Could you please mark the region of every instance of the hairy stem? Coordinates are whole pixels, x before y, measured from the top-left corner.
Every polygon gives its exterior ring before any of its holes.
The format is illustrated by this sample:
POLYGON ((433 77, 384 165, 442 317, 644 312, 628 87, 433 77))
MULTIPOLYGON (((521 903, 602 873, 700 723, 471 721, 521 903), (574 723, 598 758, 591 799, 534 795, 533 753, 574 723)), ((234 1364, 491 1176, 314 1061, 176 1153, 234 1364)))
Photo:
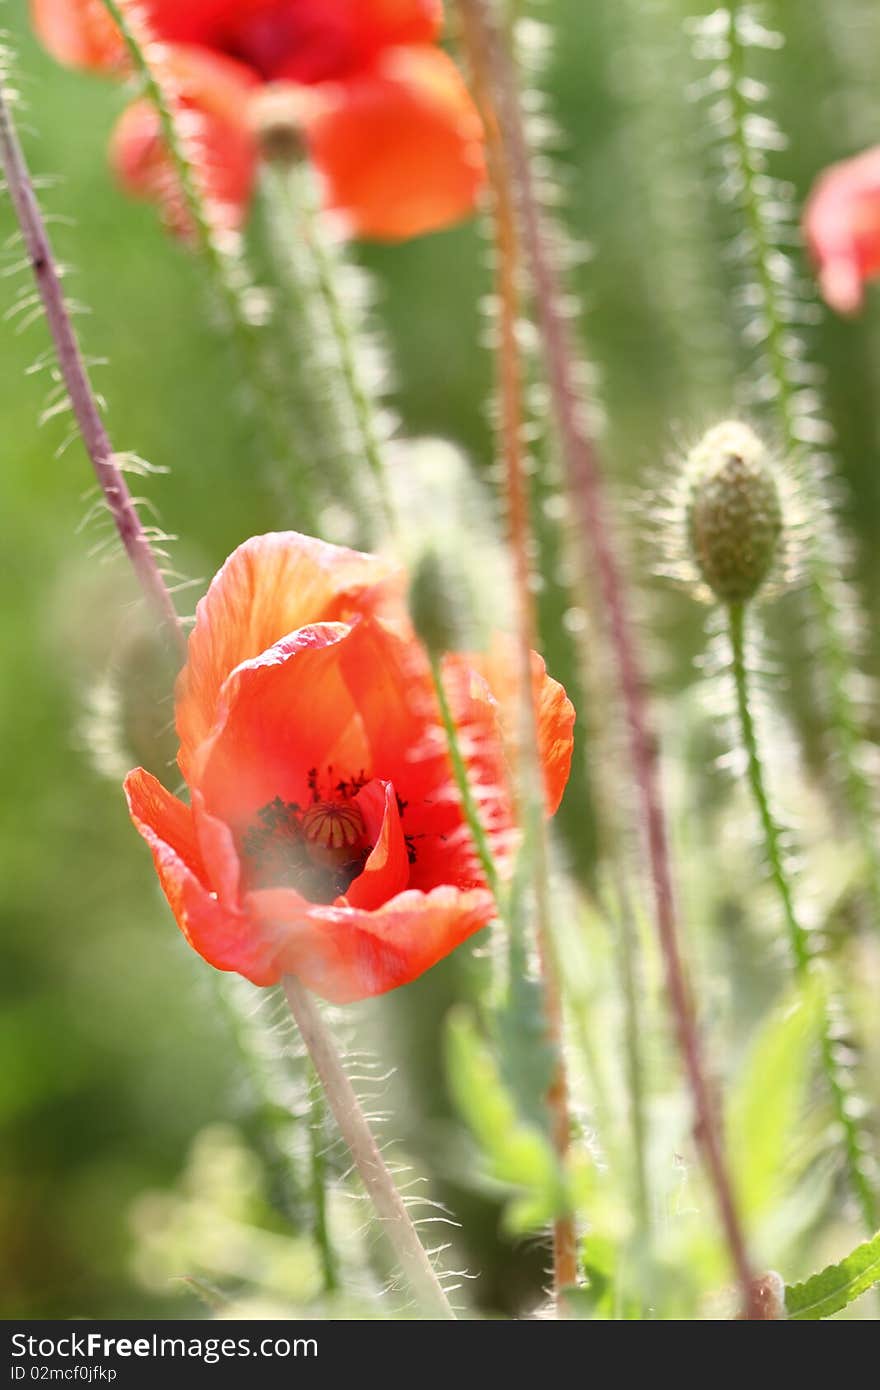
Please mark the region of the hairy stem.
POLYGON ((451 709, 443 680, 442 663, 435 653, 430 653, 430 659, 433 683, 448 747, 455 783, 461 799, 463 812, 486 882, 497 904, 500 900, 501 886, 500 877, 491 847, 470 782, 467 768, 460 744, 457 727, 451 709))
POLYGON ((389 483, 381 436, 376 419, 376 407, 359 359, 356 332, 339 289, 340 275, 343 270, 338 251, 329 241, 321 218, 309 170, 277 169, 273 180, 274 188, 288 219, 288 235, 301 237, 312 259, 317 290, 323 302, 327 321, 336 349, 339 375, 349 401, 358 436, 359 453, 366 461, 371 472, 387 530, 392 537, 397 534, 399 522, 389 483))
MULTIPOLYGON (((554 1148, 563 1165, 570 1149, 572 1128, 569 1107, 569 1089, 563 1049, 563 1004, 551 924, 548 839, 544 817, 542 775, 538 750, 538 717, 532 678, 532 651, 538 644, 532 561, 533 541, 523 447, 523 371, 517 329, 520 307, 521 254, 508 158, 492 99, 490 82, 471 6, 460 6, 465 40, 471 58, 476 96, 484 118, 492 195, 492 212, 496 271, 495 285, 499 308, 497 359, 500 406, 499 434, 504 470, 508 533, 513 561, 517 632, 520 777, 520 814, 526 828, 536 920, 536 931, 548 1037, 555 1059, 547 1099, 554 1148)), ((554 1287, 557 1294, 576 1283, 578 1275, 576 1226, 572 1215, 559 1216, 554 1223, 554 1287)))
POLYGON ((324 1090, 327 1102, 381 1223, 384 1232, 419 1308, 432 1319, 454 1319, 455 1315, 428 1255, 418 1236, 406 1206, 383 1159, 373 1134, 339 1056, 332 1038, 309 991, 294 976, 285 976, 283 986, 292 1013, 324 1090))
POLYGON ((146 96, 156 111, 164 146, 169 156, 191 226, 194 242, 207 267, 220 298, 229 328, 235 341, 256 404, 253 413, 266 440, 273 465, 285 465, 284 485, 291 488, 297 512, 297 525, 313 531, 317 529, 303 464, 296 447, 294 423, 288 419, 280 396, 283 368, 271 355, 263 326, 255 320, 251 303, 259 293, 250 280, 247 266, 229 232, 219 234, 213 223, 208 202, 201 189, 195 158, 191 158, 174 114, 172 102, 161 67, 162 44, 154 45, 159 58, 156 62, 148 54, 149 37, 142 20, 117 0, 100 0, 123 37, 133 67, 143 83, 146 96))
POLYGON ((595 450, 586 428, 575 354, 569 335, 559 277, 533 175, 515 69, 488 0, 458 0, 478 40, 511 170, 526 262, 531 275, 552 400, 567 473, 583 571, 597 570, 627 728, 641 823, 647 849, 654 893, 656 925, 663 957, 669 1001, 695 1112, 695 1134, 709 1175, 746 1313, 758 1317, 751 1267, 731 1181, 680 948, 667 835, 654 740, 623 572, 612 540, 604 484, 595 450))
MULTIPOLYGON (((781 905, 796 974, 804 981, 817 964, 811 951, 809 935, 798 915, 792 886, 786 865, 780 830, 769 800, 761 751, 753 713, 746 651, 745 606, 739 602, 728 607, 728 630, 740 733, 747 757, 748 781, 758 814, 771 880, 781 905)), ((868 1232, 873 1234, 878 1224, 877 1200, 866 1170, 866 1157, 861 1133, 856 1119, 846 1072, 841 1065, 826 1005, 824 1012, 821 1035, 822 1064, 830 1090, 835 1116, 842 1136, 849 1180, 868 1232)))
POLYGON ((629 1111, 635 1196, 635 1211, 640 1236, 646 1243, 650 1242, 652 1221, 647 1158, 648 1143, 642 1034, 638 936, 633 905, 622 875, 615 884, 620 940, 620 964, 624 1000, 626 1063, 630 1107, 629 1111))
MULTIPOLYGON (((810 468, 804 470, 802 489, 809 502, 812 535, 806 548, 806 565, 816 624, 815 650, 820 659, 815 663, 827 682, 830 730, 841 771, 840 784, 848 805, 850 823, 859 839, 868 875, 868 885, 876 927, 880 930, 880 841, 876 833, 876 804, 873 789, 859 761, 864 735, 850 687, 852 656, 841 619, 841 580, 835 568, 834 522, 822 494, 821 477, 810 468)), ((742 182, 743 213, 753 245, 753 267, 761 292, 762 308, 767 322, 766 357, 774 388, 773 405, 787 450, 792 458, 804 451, 799 431, 798 384, 793 380, 787 343, 791 330, 781 302, 782 284, 772 268, 779 255, 760 186, 765 174, 748 136, 749 109, 745 94, 747 79, 747 48, 740 31, 741 4, 736 1, 729 6, 730 90, 733 141, 742 182)))
POLYGON ((58 361, 83 442, 121 540, 143 592, 161 620, 182 658, 186 652, 186 637, 171 596, 117 460, 94 393, 80 346, 66 305, 56 261, 15 126, 0 73, 0 151, 10 196, 19 222, 57 356, 58 361))

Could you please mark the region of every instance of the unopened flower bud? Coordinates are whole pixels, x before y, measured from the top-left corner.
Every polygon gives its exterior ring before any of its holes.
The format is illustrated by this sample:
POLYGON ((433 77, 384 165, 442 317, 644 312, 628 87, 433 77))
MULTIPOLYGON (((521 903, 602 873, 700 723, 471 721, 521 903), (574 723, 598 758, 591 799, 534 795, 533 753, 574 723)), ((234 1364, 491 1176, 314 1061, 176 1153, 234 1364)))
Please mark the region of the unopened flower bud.
POLYGON ((438 657, 461 646, 461 616, 466 607, 461 579, 434 548, 427 548, 419 560, 410 585, 409 606, 414 629, 431 656, 438 657))
POLYGON ((740 603, 750 600, 768 578, 779 550, 784 519, 773 465, 765 445, 750 427, 737 421, 726 421, 709 430, 688 457, 687 535, 692 555, 703 579, 722 603, 740 603))

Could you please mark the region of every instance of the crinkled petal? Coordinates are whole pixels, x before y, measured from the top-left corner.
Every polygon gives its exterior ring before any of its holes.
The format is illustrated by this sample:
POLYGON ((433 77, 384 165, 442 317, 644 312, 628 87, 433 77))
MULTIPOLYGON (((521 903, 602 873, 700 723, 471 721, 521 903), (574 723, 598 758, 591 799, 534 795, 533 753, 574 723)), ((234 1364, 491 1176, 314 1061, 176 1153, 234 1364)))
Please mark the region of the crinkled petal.
MULTIPOLYGON (((531 655, 532 688, 537 714, 539 754, 544 778, 547 816, 555 815, 569 778, 574 738, 575 710, 563 687, 548 675, 545 661, 534 651, 531 655)), ((517 652, 513 640, 497 638, 488 652, 447 658, 446 669, 451 673, 460 664, 482 674, 497 702, 502 731, 509 759, 515 761, 519 718, 518 705, 517 652)))
POLYGON ((220 901, 205 883, 190 810, 169 793, 146 771, 138 769, 126 779, 125 788, 133 823, 150 848, 159 880, 179 927, 192 947, 216 968, 240 973, 259 985, 273 984, 278 978, 275 962, 278 949, 268 930, 256 931, 245 912, 220 901))
POLYGON ((166 844, 197 878, 207 883, 206 872, 198 840, 191 808, 167 790, 153 775, 142 768, 138 768, 128 774, 124 782, 124 791, 131 816, 142 835, 147 829, 159 840, 166 844))
POLYGON ((205 877, 221 903, 237 908, 239 904, 241 884, 241 864, 232 831, 226 823, 208 812, 203 794, 197 788, 192 791, 192 813, 197 841, 205 868, 205 877))
POLYGON ((404 46, 383 51, 372 68, 320 91, 322 96, 307 121, 307 137, 312 157, 325 182, 327 206, 340 213, 354 235, 385 240, 399 240, 449 226, 472 213, 485 179, 482 126, 457 68, 443 51, 427 46, 404 46))
POLYGON ((356 909, 375 910, 407 888, 410 876, 409 856, 395 791, 392 784, 377 779, 367 784, 354 799, 363 817, 368 840, 374 845, 361 873, 351 884, 345 896, 347 904, 356 909))
POLYGON ((427 894, 409 890, 372 912, 341 906, 303 906, 300 896, 288 889, 264 889, 246 896, 246 908, 275 951, 274 966, 278 975, 295 974, 305 985, 330 1002, 342 1004, 387 992, 418 977, 492 920, 495 912, 492 896, 482 889, 464 893, 442 886, 427 894))
POLYGON ((365 746, 356 710, 342 672, 342 652, 357 631, 347 625, 326 623, 302 628, 232 672, 219 693, 217 723, 211 736, 200 746, 194 765, 194 783, 201 791, 207 811, 241 833, 252 822, 260 809, 276 798, 305 806, 310 800, 312 769, 321 774, 331 766, 347 777, 364 768, 365 746))
POLYGON ((197 608, 195 625, 189 640, 188 660, 177 687, 177 728, 181 743, 180 764, 189 781, 194 751, 210 734, 217 716, 217 702, 221 686, 235 667, 256 657, 289 634, 307 625, 344 620, 369 609, 379 587, 396 569, 378 557, 339 547, 292 532, 280 532, 254 537, 238 548, 219 571, 197 608))
MULTIPOLYGON (((426 654, 412 638, 379 619, 367 617, 358 624, 357 638, 341 651, 343 673, 362 724, 367 766, 378 776, 391 780, 403 806, 403 825, 414 853, 409 884, 424 890, 446 883, 463 889, 484 885, 484 877, 464 817, 426 654)), ((501 728, 495 702, 483 678, 469 667, 452 663, 447 666, 447 692, 473 791, 496 854, 502 859, 510 846, 512 811, 501 728)))

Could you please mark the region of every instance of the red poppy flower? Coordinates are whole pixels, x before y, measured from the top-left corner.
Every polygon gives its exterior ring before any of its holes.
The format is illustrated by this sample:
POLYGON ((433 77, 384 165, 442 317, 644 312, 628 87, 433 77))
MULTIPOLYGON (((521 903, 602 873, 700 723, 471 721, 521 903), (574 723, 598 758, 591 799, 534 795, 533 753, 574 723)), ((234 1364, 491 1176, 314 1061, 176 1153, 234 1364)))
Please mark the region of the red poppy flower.
POLYGON ((855 157, 831 166, 817 179, 806 205, 804 227, 809 248, 817 266, 821 290, 829 305, 839 313, 852 314, 862 307, 864 282, 880 274, 880 147, 875 147, 855 157))
MULTIPOLYGON (((433 44, 443 19, 440 0, 195 0, 183 6, 176 0, 147 0, 137 8, 152 36, 164 43, 174 66, 194 66, 196 47, 200 52, 198 77, 184 84, 183 110, 200 115, 201 144, 209 160, 202 177, 209 196, 219 193, 227 209, 226 224, 243 220, 258 154, 248 98, 229 74, 249 72, 253 85, 283 82, 309 89, 313 99, 299 105, 305 143, 326 187, 327 201, 354 234, 394 240, 449 225, 472 211, 484 178, 481 122, 452 60, 433 44), (228 149, 229 171, 222 171, 222 154, 228 149), (226 100, 235 84, 239 87, 236 100, 226 100), (172 59, 180 44, 188 56, 172 59)), ((55 56, 72 65, 118 70, 124 68, 124 49, 98 0, 31 0, 35 29, 55 56)), ((142 104, 122 120, 113 143, 113 161, 128 190, 160 201, 172 226, 181 229, 180 197, 169 160, 163 162, 154 126, 142 104)))
MULTIPOLYGON (((395 598, 395 579, 383 561, 291 533, 257 537, 238 549, 218 574, 200 605, 177 695, 179 762, 192 798, 187 806, 141 768, 125 779, 133 822, 150 846, 163 890, 188 941, 212 964, 267 986, 290 972, 328 1000, 345 1002, 387 991, 418 976, 492 919, 495 911, 462 816, 427 660, 395 598)), ((475 660, 457 654, 446 659, 444 678, 486 827, 502 864, 508 861, 515 835, 508 782, 506 716, 475 660)), ((569 774, 574 714, 570 701, 535 658, 548 814, 556 810, 569 774)))

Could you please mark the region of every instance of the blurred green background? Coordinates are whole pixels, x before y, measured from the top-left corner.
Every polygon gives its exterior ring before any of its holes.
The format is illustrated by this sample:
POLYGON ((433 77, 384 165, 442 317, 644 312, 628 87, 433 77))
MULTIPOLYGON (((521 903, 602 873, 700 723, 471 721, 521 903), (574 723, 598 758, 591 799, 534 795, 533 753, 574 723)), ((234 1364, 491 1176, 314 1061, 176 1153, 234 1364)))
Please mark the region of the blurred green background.
MULTIPOLYGON (((247 1122, 248 1099, 239 1056, 205 964, 185 947, 156 888, 149 857, 128 823, 119 786, 101 776, 89 747, 87 711, 109 666, 130 650, 130 584, 121 562, 101 566, 88 556, 96 535, 77 530, 88 508, 89 468, 78 441, 56 459, 68 422, 39 425, 47 378, 25 371, 46 343, 40 321, 20 333, 14 316, 0 331, 2 698, 0 1057, 0 1312, 4 1317, 184 1315, 198 1306, 192 1292, 137 1276, 131 1209, 144 1190, 172 1188, 198 1135, 217 1122, 247 1122)), ((549 104, 564 135, 558 147, 573 235, 590 243, 591 253, 577 273, 588 352, 599 368, 607 421, 604 459, 624 502, 648 497, 682 445, 735 406, 741 361, 733 330, 723 220, 713 210, 712 136, 704 109, 688 95, 699 76, 682 23, 701 6, 670 0, 549 0, 540 10, 558 39, 548 70, 549 104)), ((240 409, 236 363, 212 325, 200 272, 184 249, 162 234, 152 210, 121 197, 106 170, 105 141, 126 96, 111 84, 55 67, 29 36, 24 0, 5 0, 0 16, 17 50, 25 142, 35 172, 53 177, 45 205, 65 218, 54 229, 72 295, 90 310, 79 322, 88 351, 108 361, 95 372, 117 447, 134 450, 168 472, 143 484, 176 542, 174 561, 186 574, 208 576, 245 536, 289 522, 260 481, 252 428, 240 409)), ((377 278, 395 371, 394 401, 408 435, 439 435, 462 446, 485 471, 492 455, 485 405, 492 370, 481 342, 480 300, 488 290, 485 248, 474 225, 395 247, 358 249, 377 278)), ((765 57, 776 113, 792 142, 772 163, 801 199, 821 166, 880 139, 880 11, 859 0, 794 5, 778 2, 765 13, 787 36, 786 50, 765 57)), ((814 339, 824 368, 856 575, 867 607, 870 666, 880 666, 875 617, 880 606, 880 485, 876 398, 880 305, 876 296, 855 324, 823 318, 814 339)), ((467 974, 467 962, 450 961, 382 1006, 381 1029, 402 1078, 392 1127, 430 1171, 437 1163, 427 1139, 446 1114, 436 1029, 467 974)), ((657 678, 682 719, 701 641, 701 612, 659 581, 631 510, 635 569, 655 643, 657 678)), ((446 1187, 458 1215, 466 1219, 468 1261, 486 1272, 477 1293, 486 1306, 509 1311, 540 1283, 541 1255, 533 1243, 505 1252, 494 1206, 460 1187, 446 1187)), ((794 678, 785 698, 808 737, 813 707, 794 678)), ((12 306, 21 277, 0 280, 0 307, 12 306)), ((704 951, 716 969, 737 942, 704 951)), ((2 203, 0 234, 12 232, 11 212, 2 203)), ((710 774, 695 746, 693 777, 710 774)))

